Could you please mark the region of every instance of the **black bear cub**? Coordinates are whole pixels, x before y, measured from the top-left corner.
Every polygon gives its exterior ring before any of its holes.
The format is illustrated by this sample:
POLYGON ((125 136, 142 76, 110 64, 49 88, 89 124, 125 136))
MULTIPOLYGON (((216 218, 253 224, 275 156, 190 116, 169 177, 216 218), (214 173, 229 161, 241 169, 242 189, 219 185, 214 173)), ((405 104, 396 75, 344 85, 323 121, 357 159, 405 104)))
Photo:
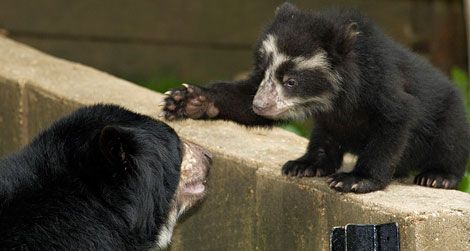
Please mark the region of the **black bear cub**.
POLYGON ((156 247, 164 248, 170 241, 173 229, 179 216, 204 196, 204 185, 210 160, 210 154, 197 145, 181 141, 173 129, 163 123, 146 116, 137 114, 113 105, 97 105, 77 110, 70 115, 59 120, 40 134, 28 145, 18 152, 0 161, 0 249, 10 250, 144 250, 156 247))
POLYGON ((440 188, 456 188, 464 173, 470 147, 470 132, 462 101, 458 92, 447 78, 424 59, 393 41, 368 19, 356 11, 334 9, 315 12, 302 11, 287 3, 279 7, 274 20, 259 38, 254 55, 255 62, 253 71, 247 79, 234 82, 216 82, 206 87, 191 85, 167 93, 163 115, 169 120, 182 118, 231 120, 249 126, 269 126, 279 121, 313 117, 315 122, 307 152, 297 160, 288 161, 282 168, 283 174, 293 176, 322 176, 331 175, 328 181, 331 188, 345 192, 365 193, 385 188, 393 177, 406 176, 410 170, 419 170, 414 183, 424 186, 440 188), (359 156, 355 168, 351 173, 334 173, 341 166, 344 153, 351 153, 359 156))

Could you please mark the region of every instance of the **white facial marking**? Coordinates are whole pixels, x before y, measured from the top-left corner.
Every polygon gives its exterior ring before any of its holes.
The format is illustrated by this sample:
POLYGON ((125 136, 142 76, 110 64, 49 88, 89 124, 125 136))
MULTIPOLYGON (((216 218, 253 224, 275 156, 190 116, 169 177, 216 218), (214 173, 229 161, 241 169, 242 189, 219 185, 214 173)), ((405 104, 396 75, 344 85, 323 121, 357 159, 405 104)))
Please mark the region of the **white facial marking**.
POLYGON ((161 229, 157 237, 157 246, 161 249, 166 248, 171 241, 172 236, 174 228, 177 222, 178 216, 178 211, 175 207, 171 211, 165 224, 161 229))
POLYGON ((270 65, 267 70, 266 68, 265 75, 265 79, 266 81, 269 75, 273 76, 275 72, 276 69, 283 63, 291 59, 292 58, 280 52, 279 51, 277 47, 277 40, 273 35, 269 34, 268 36, 267 34, 267 39, 263 41, 261 49, 265 54, 266 55, 271 55, 272 60, 270 65))
POLYGON ((319 52, 308 58, 302 57, 303 56, 297 57, 293 60, 296 64, 296 69, 302 70, 305 69, 309 69, 322 68, 327 69, 331 66, 330 65, 328 61, 326 52, 322 50, 322 51, 319 52))
POLYGON ((290 98, 289 103, 290 108, 285 113, 280 116, 280 118, 287 119, 294 119, 301 120, 306 118, 312 116, 315 111, 321 112, 328 111, 332 109, 332 99, 333 93, 326 93, 324 94, 306 99, 294 98, 290 98))
MULTIPOLYGON (((292 61, 295 65, 295 69, 300 70, 318 69, 326 73, 337 92, 341 79, 337 72, 333 71, 328 60, 327 54, 324 50, 320 50, 312 56, 308 58, 302 56, 296 57, 291 57, 280 52, 277 46, 277 39, 273 35, 269 34, 266 39, 262 42, 261 51, 266 56, 271 56, 271 63, 266 69, 264 78, 260 84, 260 89, 264 90, 266 85, 272 85, 266 89, 275 90, 277 99, 275 102, 278 111, 287 110, 283 113, 274 116, 277 118, 292 119, 301 119, 308 116, 313 112, 312 108, 317 111, 326 111, 332 108, 332 93, 327 93, 306 99, 292 97, 288 98, 285 96, 283 87, 274 76, 277 69, 281 64, 287 61, 292 61), (304 109, 308 107, 310 109, 304 109)), ((256 95, 267 95, 264 93, 259 93, 259 90, 256 95)), ((258 100, 256 96, 254 100, 258 100)))
POLYGON ((290 60, 296 64, 295 68, 299 70, 318 69, 323 71, 327 73, 331 80, 335 83, 339 83, 341 79, 337 72, 333 71, 329 62, 328 61, 328 57, 326 51, 320 50, 312 56, 308 58, 301 56, 295 57, 291 57, 280 52, 277 46, 277 39, 273 35, 269 34, 266 39, 262 42, 261 51, 263 53, 266 55, 272 55, 272 61, 270 65, 266 71, 265 80, 268 73, 272 75, 281 64, 285 62, 290 60))
POLYGON ((160 232, 158 233, 157 240, 157 246, 161 249, 163 249, 167 247, 171 241, 172 235, 177 222, 179 218, 185 211, 186 207, 183 205, 181 209, 177 210, 176 206, 172 208, 169 214, 168 218, 166 222, 162 227, 160 232))
POLYGON ((192 143, 184 142, 183 140, 184 150, 183 158, 182 160, 180 174, 180 180, 172 201, 171 200, 168 217, 159 232, 155 243, 158 248, 162 249, 167 247, 171 241, 173 232, 179 218, 186 210, 190 208, 204 196, 204 186, 201 179, 205 178, 207 174, 207 170, 203 171, 207 163, 203 163, 201 157, 203 153, 198 151, 200 151, 200 147, 192 143), (189 187, 190 191, 185 189, 189 187))
POLYGON ((328 61, 327 53, 323 50, 319 51, 312 56, 308 58, 302 57, 297 57, 292 60, 296 63, 296 70, 300 70, 319 69, 326 73, 336 91, 339 89, 339 85, 341 78, 337 72, 331 69, 331 65, 328 61))

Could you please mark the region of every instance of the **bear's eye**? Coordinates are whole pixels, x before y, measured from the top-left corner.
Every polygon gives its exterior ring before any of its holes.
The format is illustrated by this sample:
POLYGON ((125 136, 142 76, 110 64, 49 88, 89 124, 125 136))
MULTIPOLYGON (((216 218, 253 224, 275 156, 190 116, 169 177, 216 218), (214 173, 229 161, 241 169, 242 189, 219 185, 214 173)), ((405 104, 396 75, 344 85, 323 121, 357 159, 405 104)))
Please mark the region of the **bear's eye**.
POLYGON ((297 85, 297 80, 292 78, 288 78, 290 79, 285 80, 283 84, 284 84, 284 86, 291 88, 297 85))

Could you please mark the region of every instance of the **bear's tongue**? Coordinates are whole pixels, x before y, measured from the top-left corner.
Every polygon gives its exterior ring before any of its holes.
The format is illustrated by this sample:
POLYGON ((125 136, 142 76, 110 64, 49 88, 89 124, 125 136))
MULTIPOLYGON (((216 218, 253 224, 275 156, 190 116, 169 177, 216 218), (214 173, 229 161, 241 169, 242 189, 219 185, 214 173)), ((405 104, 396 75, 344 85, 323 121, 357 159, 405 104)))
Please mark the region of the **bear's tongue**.
POLYGON ((205 186, 201 183, 191 183, 184 186, 183 191, 185 193, 192 194, 194 195, 203 193, 205 189, 205 186))

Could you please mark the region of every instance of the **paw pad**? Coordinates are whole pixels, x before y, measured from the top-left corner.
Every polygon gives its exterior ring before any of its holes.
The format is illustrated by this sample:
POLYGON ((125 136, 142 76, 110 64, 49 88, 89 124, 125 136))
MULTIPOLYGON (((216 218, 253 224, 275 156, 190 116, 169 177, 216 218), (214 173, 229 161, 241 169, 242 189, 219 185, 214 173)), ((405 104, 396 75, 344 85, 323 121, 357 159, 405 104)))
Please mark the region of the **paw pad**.
POLYGON ((196 119, 207 118, 212 118, 218 115, 219 111, 211 100, 207 96, 207 95, 201 87, 186 84, 182 84, 182 88, 170 90, 164 93, 167 96, 162 103, 163 107, 163 110, 160 116, 168 120, 172 120, 188 118, 196 119))

